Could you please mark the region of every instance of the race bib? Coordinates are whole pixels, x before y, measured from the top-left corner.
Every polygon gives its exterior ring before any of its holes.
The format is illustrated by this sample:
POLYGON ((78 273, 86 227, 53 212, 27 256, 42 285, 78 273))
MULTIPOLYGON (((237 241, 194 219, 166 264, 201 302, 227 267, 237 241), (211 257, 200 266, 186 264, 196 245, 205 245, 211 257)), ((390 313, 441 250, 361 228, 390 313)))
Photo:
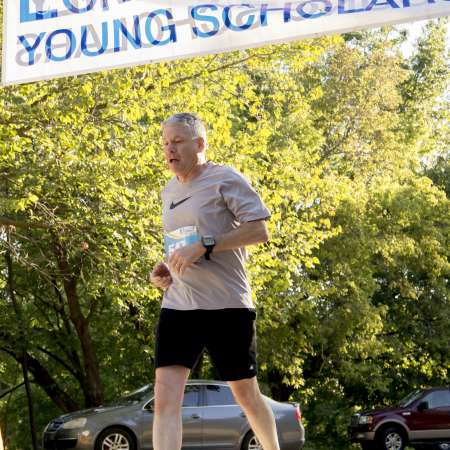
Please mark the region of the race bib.
POLYGON ((201 240, 200 239, 198 231, 197 226, 186 226, 167 233, 164 236, 165 253, 168 259, 176 249, 184 247, 195 243, 201 240))

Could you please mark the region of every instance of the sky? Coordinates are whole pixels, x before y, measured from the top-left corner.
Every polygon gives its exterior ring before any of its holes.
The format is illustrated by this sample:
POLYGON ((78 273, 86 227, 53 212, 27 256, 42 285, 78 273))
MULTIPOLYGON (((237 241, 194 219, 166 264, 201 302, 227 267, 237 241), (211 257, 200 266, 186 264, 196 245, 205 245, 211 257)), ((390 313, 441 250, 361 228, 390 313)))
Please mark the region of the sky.
MULTIPOLYGON (((403 51, 405 56, 409 56, 413 52, 415 44, 417 39, 420 35, 423 28, 429 20, 422 20, 420 21, 411 22, 396 26, 402 29, 407 29, 409 32, 409 37, 407 41, 403 46, 403 51)), ((447 47, 450 48, 450 22, 447 26, 447 47)))

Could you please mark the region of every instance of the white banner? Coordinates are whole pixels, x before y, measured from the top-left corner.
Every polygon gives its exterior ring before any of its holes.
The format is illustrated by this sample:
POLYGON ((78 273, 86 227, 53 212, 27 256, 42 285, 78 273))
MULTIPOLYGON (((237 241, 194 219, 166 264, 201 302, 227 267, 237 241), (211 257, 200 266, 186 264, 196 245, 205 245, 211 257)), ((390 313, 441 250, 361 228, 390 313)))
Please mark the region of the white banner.
POLYGON ((4 0, 4 25, 2 79, 3 84, 21 83, 148 63, 259 46, 321 35, 450 15, 450 0, 314 0, 288 1, 274 0, 240 1, 150 0, 4 0))

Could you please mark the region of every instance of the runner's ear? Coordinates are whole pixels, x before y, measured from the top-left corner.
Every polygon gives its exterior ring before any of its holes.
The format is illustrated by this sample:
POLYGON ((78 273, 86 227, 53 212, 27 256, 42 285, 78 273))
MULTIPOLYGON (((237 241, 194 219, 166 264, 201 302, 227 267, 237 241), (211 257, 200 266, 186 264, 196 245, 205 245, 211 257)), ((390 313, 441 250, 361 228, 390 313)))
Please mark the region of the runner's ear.
POLYGON ((199 147, 199 152, 202 152, 206 150, 205 140, 201 137, 196 137, 195 139, 197 142, 199 147))

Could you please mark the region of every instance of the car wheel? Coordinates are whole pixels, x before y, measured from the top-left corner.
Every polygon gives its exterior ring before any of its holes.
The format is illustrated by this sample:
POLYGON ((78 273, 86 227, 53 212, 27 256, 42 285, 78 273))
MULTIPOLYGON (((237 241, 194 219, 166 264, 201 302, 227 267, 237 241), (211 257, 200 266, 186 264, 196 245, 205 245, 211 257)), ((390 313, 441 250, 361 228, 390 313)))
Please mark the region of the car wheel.
POLYGON ((98 450, 136 450, 136 446, 132 435, 126 429, 112 427, 101 432, 97 439, 95 449, 98 450))
POLYGON ((404 450, 406 444, 406 440, 403 433, 400 429, 396 428, 387 428, 381 432, 380 436, 378 441, 380 450, 404 450))
POLYGON ((253 431, 250 430, 245 437, 241 448, 243 450, 263 450, 263 448, 254 434, 253 431))

